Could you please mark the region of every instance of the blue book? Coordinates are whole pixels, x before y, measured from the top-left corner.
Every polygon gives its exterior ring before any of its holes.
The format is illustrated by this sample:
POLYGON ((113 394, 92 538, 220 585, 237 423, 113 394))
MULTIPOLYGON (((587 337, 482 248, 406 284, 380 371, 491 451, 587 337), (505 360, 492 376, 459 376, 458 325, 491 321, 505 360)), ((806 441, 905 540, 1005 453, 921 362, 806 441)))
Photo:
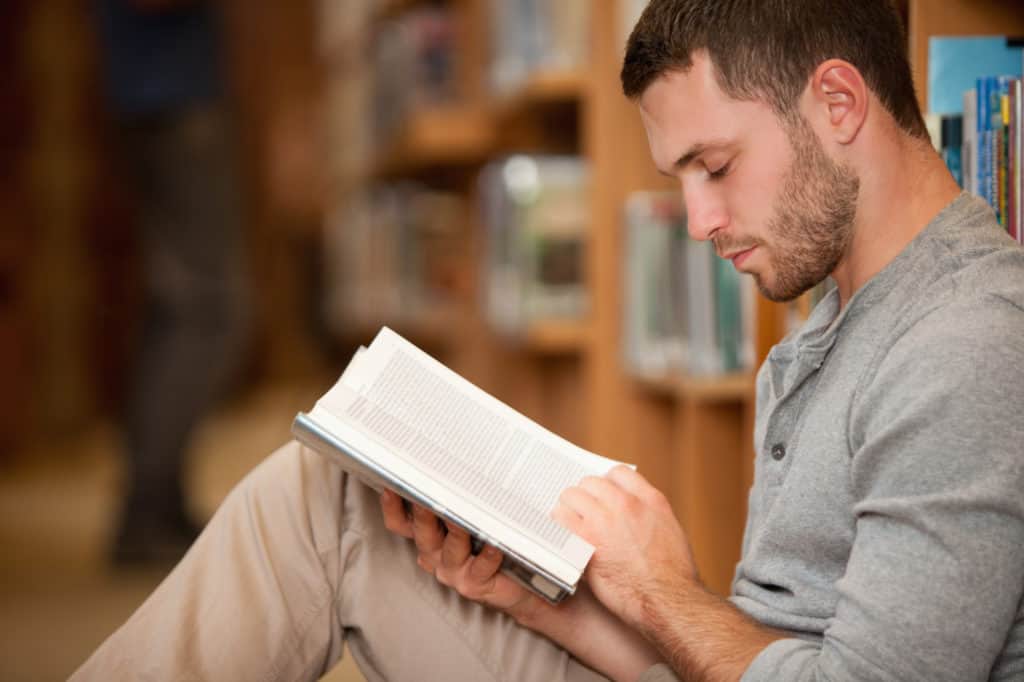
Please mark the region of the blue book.
POLYGON ((976 167, 978 195, 991 204, 990 182, 991 178, 991 137, 989 127, 991 123, 991 91, 995 86, 995 79, 991 77, 983 77, 976 80, 977 112, 976 124, 977 130, 977 163, 976 167))
POLYGON ((977 79, 993 74, 1005 74, 1021 78, 1022 64, 1022 47, 1004 36, 982 36, 972 37, 934 36, 929 39, 928 80, 928 112, 936 114, 963 114, 962 92, 973 88, 977 79))

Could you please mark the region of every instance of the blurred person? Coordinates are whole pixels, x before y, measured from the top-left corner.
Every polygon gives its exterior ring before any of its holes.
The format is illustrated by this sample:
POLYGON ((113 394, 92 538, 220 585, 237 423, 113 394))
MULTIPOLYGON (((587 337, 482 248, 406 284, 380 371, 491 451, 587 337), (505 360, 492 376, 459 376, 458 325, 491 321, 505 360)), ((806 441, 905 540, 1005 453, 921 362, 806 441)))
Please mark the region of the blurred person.
POLYGON ((128 466, 112 557, 117 564, 179 559, 201 528, 189 512, 184 484, 185 456, 191 434, 237 366, 246 343, 248 297, 245 283, 234 152, 225 95, 219 17, 215 6, 201 0, 96 0, 96 15, 105 65, 109 104, 116 125, 123 180, 131 188, 137 207, 143 276, 143 320, 124 415, 124 443, 128 466))
POLYGON ((790 300, 830 275, 837 283, 801 330, 777 344, 757 375, 756 468, 740 562, 728 600, 708 592, 697 573, 688 539, 664 496, 636 472, 623 466, 564 491, 552 516, 596 547, 579 593, 554 607, 499 572, 502 556, 493 546, 473 555, 469 536, 418 507, 408 516, 396 494, 379 496, 309 449, 291 442, 261 464, 230 494, 192 550, 142 607, 77 672, 73 680, 124 678, 313 680, 335 664, 345 642, 370 680, 788 680, 1021 680, 1024 671, 1024 430, 1005 405, 1019 404, 1024 383, 1024 256, 982 200, 961 192, 929 141, 915 95, 898 16, 888 0, 652 0, 629 40, 622 75, 624 93, 638 103, 655 166, 681 183, 692 237, 710 241, 772 299, 790 300))

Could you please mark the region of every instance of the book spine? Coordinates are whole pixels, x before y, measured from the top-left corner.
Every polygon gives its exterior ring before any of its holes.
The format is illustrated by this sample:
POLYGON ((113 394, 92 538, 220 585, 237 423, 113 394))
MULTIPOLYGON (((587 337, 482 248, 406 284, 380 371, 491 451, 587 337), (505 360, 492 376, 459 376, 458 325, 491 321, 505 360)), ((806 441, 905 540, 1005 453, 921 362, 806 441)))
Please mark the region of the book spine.
POLYGON ((1019 243, 1024 244, 1024 80, 1019 79, 1014 82, 1011 106, 1011 129, 1014 141, 1011 151, 1012 155, 1011 164, 1011 175, 1014 223, 1016 232, 1015 237, 1019 243))
POLYGON ((1009 180, 1008 172, 1009 164, 1009 122, 1008 118, 1009 110, 1009 100, 1008 95, 1000 95, 999 117, 998 121, 999 125, 996 131, 997 137, 997 164, 996 162, 998 214, 1000 221, 1004 228, 1009 229, 1008 202, 1009 180))
POLYGON ((725 372, 737 371, 741 365, 741 308, 739 286, 739 275, 730 261, 716 257, 715 262, 716 291, 717 295, 716 312, 718 354, 721 359, 721 369, 725 372))
POLYGON ((1008 230, 1012 238, 1019 241, 1018 199, 1017 191, 1018 141, 1019 137, 1016 128, 1015 102, 1021 81, 1016 79, 1010 83, 1009 93, 1007 99, 1005 116, 1007 136, 1007 200, 1008 230))
POLYGON ((976 114, 978 153, 976 171, 977 194, 991 205, 990 179, 991 173, 991 163, 990 159, 991 149, 989 124, 990 126, 990 79, 982 77, 977 80, 976 100, 977 104, 976 114))
POLYGON ((626 203, 626 233, 625 290, 626 304, 623 317, 627 367, 639 376, 664 378, 685 370, 687 353, 685 314, 686 234, 686 221, 681 200, 677 192, 642 192, 631 194, 626 203))
POLYGON ((716 353, 716 324, 714 308, 716 298, 713 259, 717 258, 710 242, 690 240, 687 246, 687 311, 688 315, 687 326, 689 350, 688 372, 695 375, 709 375, 721 372, 720 359, 716 353))
POLYGON ((959 114, 953 115, 942 115, 941 120, 940 153, 954 179, 958 185, 963 186, 962 145, 962 134, 963 116, 959 114))
POLYGON ((962 161, 963 165, 963 186, 966 191, 976 194, 978 193, 977 173, 977 93, 975 88, 965 92, 963 96, 964 109, 962 161))

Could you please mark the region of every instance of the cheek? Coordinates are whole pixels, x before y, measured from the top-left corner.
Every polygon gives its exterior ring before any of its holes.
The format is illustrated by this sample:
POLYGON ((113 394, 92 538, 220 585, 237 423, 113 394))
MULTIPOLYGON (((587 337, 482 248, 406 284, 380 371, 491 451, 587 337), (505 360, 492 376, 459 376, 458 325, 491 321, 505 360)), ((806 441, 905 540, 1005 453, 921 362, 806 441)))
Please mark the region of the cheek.
POLYGON ((770 240, 770 235, 767 229, 769 222, 776 218, 780 209, 781 192, 785 179, 785 173, 780 171, 779 165, 767 165, 763 167, 749 167, 735 177, 735 184, 731 204, 732 213, 742 231, 763 240, 770 240))
POLYGON ((775 212, 771 197, 765 193, 737 189, 730 197, 727 208, 730 219, 731 232, 738 238, 748 239, 752 238, 764 242, 769 236, 768 224, 775 212))

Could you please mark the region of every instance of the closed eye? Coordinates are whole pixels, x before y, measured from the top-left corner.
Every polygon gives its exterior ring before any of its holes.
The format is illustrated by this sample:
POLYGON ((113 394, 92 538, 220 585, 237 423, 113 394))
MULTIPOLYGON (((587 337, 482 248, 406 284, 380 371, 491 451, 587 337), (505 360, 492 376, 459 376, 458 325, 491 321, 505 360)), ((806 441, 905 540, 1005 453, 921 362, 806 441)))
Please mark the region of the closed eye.
POLYGON ((717 180, 725 177, 728 173, 731 167, 731 166, 728 162, 717 169, 713 171, 708 168, 708 176, 712 179, 717 180))

